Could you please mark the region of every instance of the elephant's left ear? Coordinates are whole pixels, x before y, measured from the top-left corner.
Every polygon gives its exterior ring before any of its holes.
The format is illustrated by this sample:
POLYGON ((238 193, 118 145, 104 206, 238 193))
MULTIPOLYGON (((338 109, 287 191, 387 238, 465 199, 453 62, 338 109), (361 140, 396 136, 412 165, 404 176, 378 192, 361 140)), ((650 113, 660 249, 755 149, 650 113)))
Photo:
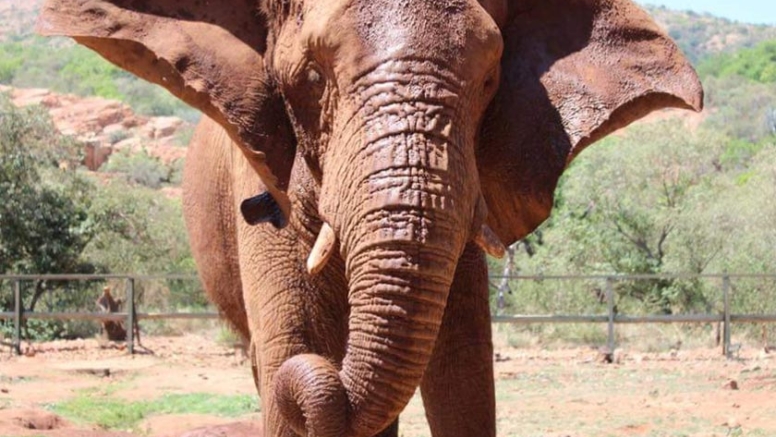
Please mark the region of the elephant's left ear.
POLYGON ((287 201, 284 192, 294 153, 282 103, 266 72, 263 57, 266 44, 267 28, 255 2, 247 0, 227 0, 216 2, 193 0, 46 0, 36 28, 40 34, 69 36, 97 52, 106 59, 146 80, 161 85, 182 100, 203 112, 224 127, 234 141, 239 145, 270 190, 287 212, 287 201))
POLYGON ((510 244, 531 232, 548 217, 553 203, 553 193, 560 176, 571 160, 590 144, 657 109, 671 107, 701 110, 703 97, 702 87, 694 70, 675 45, 658 27, 644 11, 628 0, 510 0, 510 18, 502 30, 505 45, 500 88, 485 118, 477 157, 483 194, 490 210, 488 222, 505 244, 510 244))

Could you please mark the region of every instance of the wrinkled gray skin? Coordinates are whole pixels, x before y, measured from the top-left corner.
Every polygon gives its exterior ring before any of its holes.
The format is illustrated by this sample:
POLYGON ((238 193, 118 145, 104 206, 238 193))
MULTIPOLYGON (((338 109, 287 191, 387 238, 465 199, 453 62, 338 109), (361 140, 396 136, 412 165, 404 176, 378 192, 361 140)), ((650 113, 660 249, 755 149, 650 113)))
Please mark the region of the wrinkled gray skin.
POLYGON ((483 249, 495 255, 547 218, 556 181, 570 160, 590 143, 658 108, 670 106, 700 109, 702 97, 697 78, 683 57, 648 17, 628 0, 438 0, 269 0, 258 5, 247 0, 227 0, 217 6, 203 1, 48 0, 38 28, 45 34, 67 34, 124 68, 165 87, 206 114, 193 139, 186 167, 184 206, 193 249, 205 288, 224 315, 251 345, 256 384, 262 398, 265 433, 270 436, 395 436, 397 416, 420 386, 433 436, 495 436, 495 409, 486 264, 483 249), (249 221, 272 220, 275 224, 248 225, 239 212, 242 201, 265 191, 270 194, 244 212, 249 221))

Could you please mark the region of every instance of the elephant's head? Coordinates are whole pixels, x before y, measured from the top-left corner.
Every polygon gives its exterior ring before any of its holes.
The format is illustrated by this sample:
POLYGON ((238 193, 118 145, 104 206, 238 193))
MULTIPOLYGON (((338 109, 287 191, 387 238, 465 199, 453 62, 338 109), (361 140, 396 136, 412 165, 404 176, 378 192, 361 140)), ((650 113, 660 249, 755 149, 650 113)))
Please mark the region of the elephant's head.
POLYGON ((458 258, 469 240, 493 254, 535 229, 550 213, 554 188, 562 171, 584 147, 654 110, 665 107, 702 108, 702 91, 695 73, 676 47, 631 0, 226 0, 48 0, 38 28, 45 34, 69 35, 125 69, 162 86, 224 126, 266 184, 284 217, 292 213, 288 194, 292 164, 303 165, 316 182, 318 213, 324 224, 307 266, 314 274, 335 247, 341 251, 350 283, 351 327, 347 353, 340 369, 316 356, 297 356, 279 369, 276 391, 285 414, 298 432, 313 435, 373 435, 389 423, 413 395, 433 348, 458 258), (332 409, 347 409, 346 420, 336 424, 332 409))

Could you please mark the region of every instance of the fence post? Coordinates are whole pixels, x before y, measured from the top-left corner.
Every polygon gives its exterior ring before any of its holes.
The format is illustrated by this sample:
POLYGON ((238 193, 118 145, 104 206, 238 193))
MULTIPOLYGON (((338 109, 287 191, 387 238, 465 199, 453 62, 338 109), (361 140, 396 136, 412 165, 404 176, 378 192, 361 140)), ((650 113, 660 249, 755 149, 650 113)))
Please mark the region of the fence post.
POLYGON ((126 285, 126 295, 127 315, 126 332, 127 338, 126 336, 127 349, 130 354, 134 354, 134 327, 136 314, 135 313, 135 308, 134 301, 135 303, 134 288, 134 278, 128 277, 126 285))
POLYGON ((608 337, 607 345, 609 353, 614 354, 615 344, 614 332, 615 306, 613 284, 613 278, 607 278, 605 285, 606 296, 608 304, 608 337))
POLYGON ((723 288, 724 311, 723 334, 723 353, 727 359, 731 357, 730 351, 731 335, 730 301, 730 278, 726 273, 723 277, 722 290, 723 288))
POLYGON ((13 343, 14 349, 17 355, 21 355, 21 333, 22 323, 23 305, 21 289, 21 281, 17 279, 14 283, 14 338, 13 343))

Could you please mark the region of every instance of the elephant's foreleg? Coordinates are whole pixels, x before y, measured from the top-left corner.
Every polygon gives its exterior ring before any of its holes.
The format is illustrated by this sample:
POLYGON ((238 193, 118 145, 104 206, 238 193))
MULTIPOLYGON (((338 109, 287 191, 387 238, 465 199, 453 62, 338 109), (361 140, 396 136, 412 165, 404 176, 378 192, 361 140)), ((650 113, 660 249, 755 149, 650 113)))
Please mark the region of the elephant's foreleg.
POLYGON ((238 258, 238 244, 236 236, 236 213, 233 199, 232 174, 232 142, 223 129, 213 121, 203 116, 189 147, 185 164, 183 184, 183 207, 191 248, 203 286, 211 300, 232 329, 238 333, 245 344, 249 341, 250 335, 243 297, 238 258))
POLYGON ((469 243, 458 265, 449 297, 441 330, 432 359, 426 371, 421 387, 427 417, 433 437, 495 437, 495 406, 492 341, 488 295, 487 268, 483 253, 475 246, 469 243))
MULTIPOLYGON (((292 357, 303 354, 316 354, 334 363, 339 362, 344 355, 347 332, 347 295, 341 291, 347 288, 344 277, 340 274, 342 260, 338 258, 332 259, 329 267, 314 278, 305 272, 305 255, 311 250, 307 244, 300 244, 299 238, 288 229, 278 232, 261 228, 249 228, 242 226, 240 235, 241 243, 240 261, 245 300, 252 333, 254 360, 257 366, 253 375, 257 378, 262 402, 262 413, 264 417, 264 433, 266 437, 297 437, 281 413, 274 393, 277 370, 292 357)), ((332 422, 336 424, 337 418, 332 416, 332 422)))

